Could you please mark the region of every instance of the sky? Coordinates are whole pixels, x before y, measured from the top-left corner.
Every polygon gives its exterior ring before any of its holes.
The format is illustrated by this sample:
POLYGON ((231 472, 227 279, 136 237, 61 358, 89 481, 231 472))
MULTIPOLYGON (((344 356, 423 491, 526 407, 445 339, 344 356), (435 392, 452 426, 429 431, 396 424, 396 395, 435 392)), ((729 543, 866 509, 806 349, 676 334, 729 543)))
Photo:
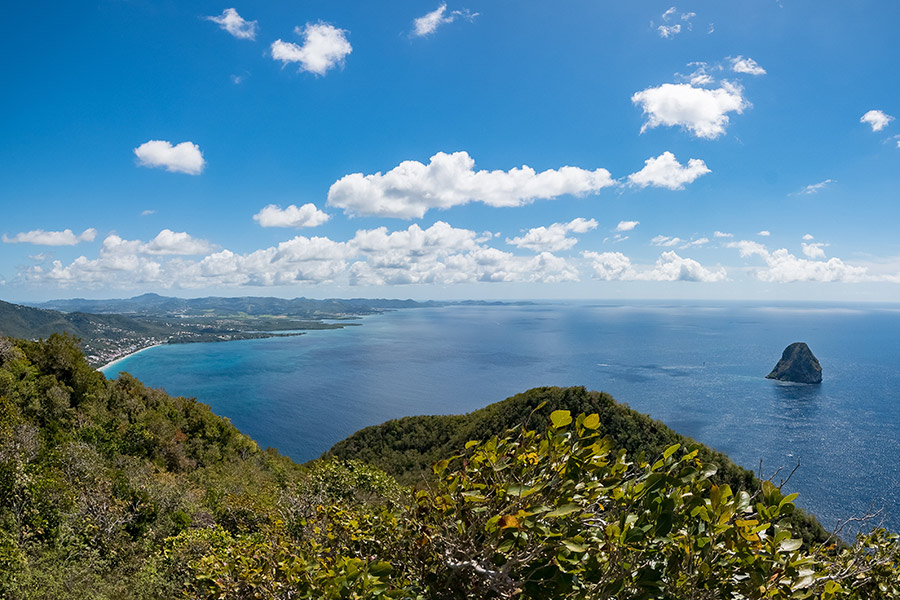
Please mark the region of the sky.
POLYGON ((97 0, 83 2, 22 2, 6 6, 0 109, 0 298, 13 302, 75 297, 125 297, 151 292, 184 297, 228 295, 442 299, 732 299, 900 301, 900 45, 895 41, 900 2, 733 1, 409 1, 205 2, 97 0))

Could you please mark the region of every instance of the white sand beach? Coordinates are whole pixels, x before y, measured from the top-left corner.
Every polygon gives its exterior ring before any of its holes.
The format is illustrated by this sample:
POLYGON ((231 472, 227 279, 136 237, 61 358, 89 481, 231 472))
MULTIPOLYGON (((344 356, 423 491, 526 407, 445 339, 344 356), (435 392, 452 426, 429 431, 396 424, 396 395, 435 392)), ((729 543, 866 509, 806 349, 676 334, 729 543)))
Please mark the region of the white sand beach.
POLYGON ((97 370, 103 372, 120 362, 128 358, 151 348, 152 348, 164 345, 165 344, 154 344, 129 353, 119 357, 112 361, 98 368, 97 370))

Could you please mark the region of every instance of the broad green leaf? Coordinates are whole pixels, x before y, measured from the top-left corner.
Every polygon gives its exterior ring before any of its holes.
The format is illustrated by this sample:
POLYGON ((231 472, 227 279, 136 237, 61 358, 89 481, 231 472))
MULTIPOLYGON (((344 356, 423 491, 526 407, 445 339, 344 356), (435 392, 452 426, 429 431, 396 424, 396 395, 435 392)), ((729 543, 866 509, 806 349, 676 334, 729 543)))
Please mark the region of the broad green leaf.
POLYGON ((802 540, 798 538, 794 539, 789 539, 782 541, 779 545, 779 550, 789 552, 795 551, 799 549, 802 545, 802 540))
POLYGON ((673 454, 679 449, 681 445, 679 444, 673 444, 666 449, 663 454, 664 459, 665 458, 669 458, 673 454))
POLYGON ((587 429, 594 430, 598 428, 600 423, 600 419, 598 414, 594 413, 589 415, 585 418, 583 422, 583 426, 587 429))
POLYGON ((572 552, 580 554, 587 551, 587 547, 583 545, 574 542, 570 540, 563 540, 562 542, 565 547, 572 552))
POLYGON ((580 507, 576 504, 570 503, 561 506, 543 516, 548 517, 558 517, 565 516, 580 510, 580 507))
POLYGON ((571 423, 572 419, 570 411, 566 410, 558 410, 551 413, 550 418, 552 424, 554 428, 560 428, 565 426, 571 423))

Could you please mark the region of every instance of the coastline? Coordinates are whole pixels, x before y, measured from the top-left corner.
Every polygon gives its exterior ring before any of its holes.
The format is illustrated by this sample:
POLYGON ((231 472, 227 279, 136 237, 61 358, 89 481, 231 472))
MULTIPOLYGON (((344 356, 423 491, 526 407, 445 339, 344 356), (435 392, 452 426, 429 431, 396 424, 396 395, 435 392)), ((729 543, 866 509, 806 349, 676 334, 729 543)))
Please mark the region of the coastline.
POLYGON ((98 371, 103 372, 107 369, 120 362, 128 358, 144 351, 151 348, 161 346, 166 344, 164 343, 160 343, 144 347, 129 353, 121 356, 113 360, 108 363, 97 368, 98 371))

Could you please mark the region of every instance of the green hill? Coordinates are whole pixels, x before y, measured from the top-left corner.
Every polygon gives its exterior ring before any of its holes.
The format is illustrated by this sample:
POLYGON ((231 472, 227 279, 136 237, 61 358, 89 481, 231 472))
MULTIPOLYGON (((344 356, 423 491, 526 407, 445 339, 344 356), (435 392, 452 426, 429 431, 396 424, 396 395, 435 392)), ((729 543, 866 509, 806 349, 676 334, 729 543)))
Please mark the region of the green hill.
POLYGON ((263 450, 203 404, 147 388, 126 373, 111 381, 90 367, 71 336, 53 334, 43 342, 0 339, 0 598, 30 599, 289 598, 821 598, 887 598, 900 596, 900 549, 894 536, 879 529, 848 546, 804 542, 797 526, 811 527, 813 520, 797 520, 792 499, 768 481, 761 483, 710 449, 685 447, 690 441, 602 395, 579 388, 541 388, 465 416, 403 419, 360 432, 331 451, 342 456, 298 466, 273 450, 263 450), (419 487, 408 487, 360 459, 378 463, 419 487))
MULTIPOLYGON (((456 453, 470 440, 483 440, 524 426, 541 431, 549 425, 548 415, 557 410, 599 415, 598 433, 610 437, 617 448, 623 449, 631 456, 657 457, 670 445, 700 446, 699 457, 703 462, 718 466, 713 481, 721 485, 727 484, 734 490, 745 490, 753 493, 760 489, 761 483, 753 473, 737 465, 726 456, 670 429, 664 424, 615 401, 609 394, 574 387, 568 388, 546 387, 533 389, 465 415, 406 417, 360 430, 334 446, 322 457, 361 461, 379 467, 405 484, 415 484, 432 476, 431 464, 456 453)), ((792 517, 794 527, 809 543, 822 542, 829 536, 813 516, 797 510, 792 517)))

